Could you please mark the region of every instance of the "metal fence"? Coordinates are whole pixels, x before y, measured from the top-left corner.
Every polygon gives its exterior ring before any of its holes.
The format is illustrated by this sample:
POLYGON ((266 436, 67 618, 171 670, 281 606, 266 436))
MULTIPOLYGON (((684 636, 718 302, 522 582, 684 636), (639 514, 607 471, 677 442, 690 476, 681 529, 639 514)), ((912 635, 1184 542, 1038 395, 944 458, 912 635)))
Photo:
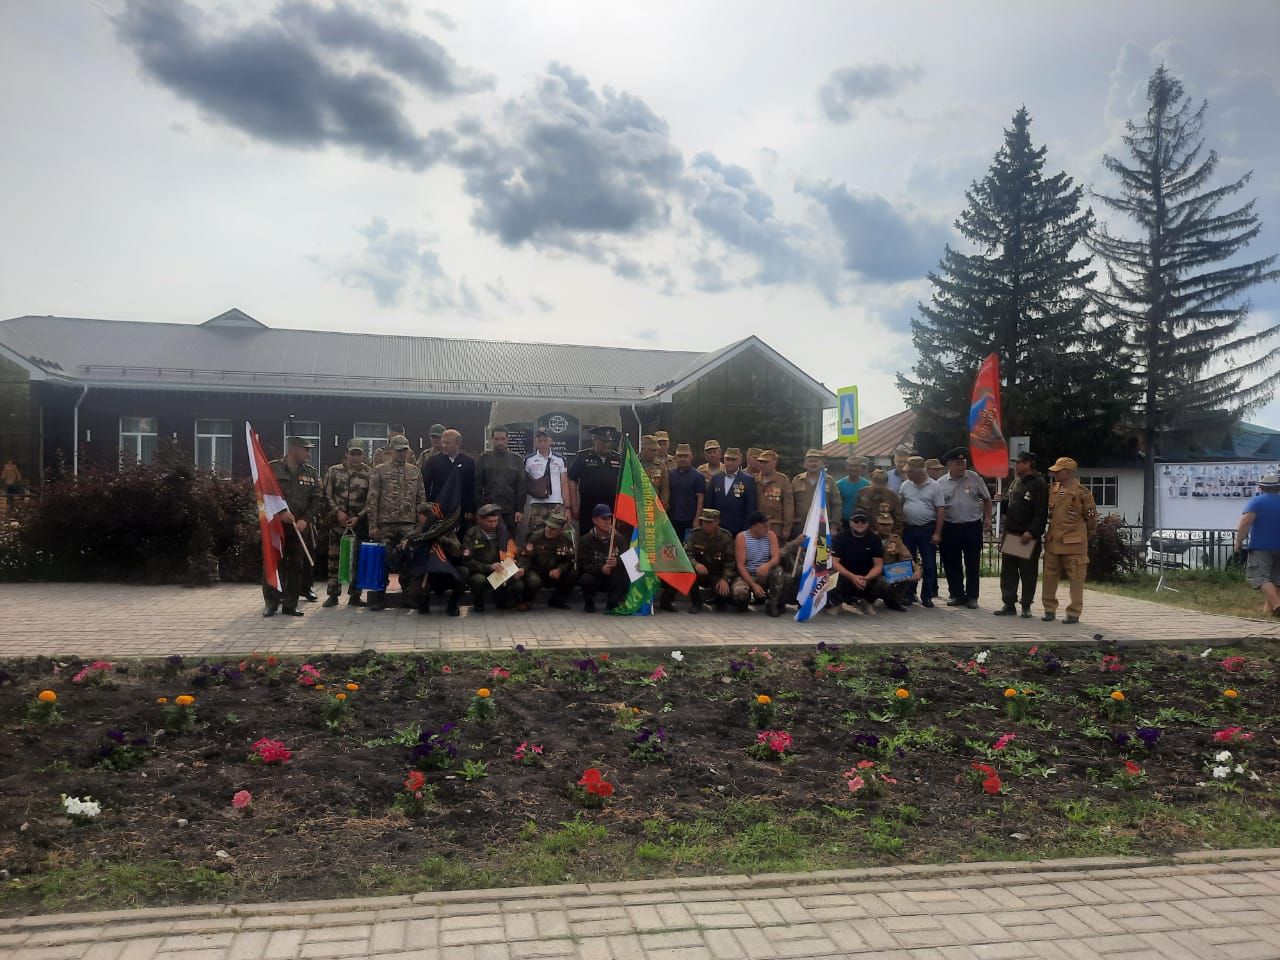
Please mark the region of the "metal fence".
MULTIPOLYGON (((1121 540, 1129 546, 1138 569, 1156 572, 1166 570, 1226 569, 1231 563, 1234 555, 1235 529, 1162 528, 1152 531, 1151 535, 1144 543, 1142 526, 1123 525, 1117 528, 1121 540)), ((1000 565, 1000 537, 994 527, 984 546, 983 565, 985 571, 996 572, 1000 565)))

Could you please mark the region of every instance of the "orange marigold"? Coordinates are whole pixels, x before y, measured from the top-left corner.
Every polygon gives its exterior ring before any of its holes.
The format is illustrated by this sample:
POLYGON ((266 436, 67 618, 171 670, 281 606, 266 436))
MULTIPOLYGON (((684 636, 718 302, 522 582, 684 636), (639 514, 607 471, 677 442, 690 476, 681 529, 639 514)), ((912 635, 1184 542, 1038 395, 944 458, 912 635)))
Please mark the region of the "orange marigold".
POLYGON ((1120 702, 1124 701, 1126 699, 1125 695, 1122 691, 1116 690, 1111 693, 1110 697, 1113 701, 1120 702))
POLYGON ((1223 696, 1229 699, 1234 699, 1238 697, 1238 692, 1234 689, 1229 688, 1223 691, 1223 696))
POLYGON ((345 701, 347 698, 347 693, 340 692, 336 694, 336 699, 339 701, 345 701))
POLYGON ((756 701, 761 706, 768 705, 771 703, 771 697, 767 695, 762 694, 757 696, 756 701))
POLYGON ((160 705, 166 705, 168 702, 168 698, 161 696, 156 699, 156 703, 160 705))
POLYGON ((488 699, 491 695, 491 691, 487 688, 482 687, 475 692, 477 696, 482 699, 488 699))
POLYGON ((910 697, 909 691, 905 688, 899 688, 895 689, 895 697, 904 700, 910 697))
POLYGON ((175 704, 182 707, 192 706, 196 701, 195 696, 183 694, 175 698, 175 704))
POLYGON ((1004 690, 1004 698, 1013 698, 1018 695, 1018 691, 1015 688, 1011 687, 1004 690))
POLYGON ((354 692, 359 690, 359 685, 354 682, 348 682, 345 686, 348 691, 354 692))
POLYGON ((38 697, 38 701, 46 703, 54 703, 57 699, 57 695, 54 691, 46 689, 39 692, 38 697))

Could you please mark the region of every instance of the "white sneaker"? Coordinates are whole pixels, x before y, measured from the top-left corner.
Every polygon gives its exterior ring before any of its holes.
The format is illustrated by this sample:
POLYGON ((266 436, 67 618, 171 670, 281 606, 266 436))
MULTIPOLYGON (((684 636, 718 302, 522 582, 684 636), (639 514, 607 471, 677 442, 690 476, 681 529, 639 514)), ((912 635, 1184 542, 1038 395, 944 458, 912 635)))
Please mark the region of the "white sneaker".
POLYGON ((843 603, 840 608, 842 611, 853 614, 861 614, 863 611, 856 605, 849 603, 843 603))
POLYGON ((877 614, 875 607, 865 600, 859 601, 859 608, 866 616, 876 616, 877 614))

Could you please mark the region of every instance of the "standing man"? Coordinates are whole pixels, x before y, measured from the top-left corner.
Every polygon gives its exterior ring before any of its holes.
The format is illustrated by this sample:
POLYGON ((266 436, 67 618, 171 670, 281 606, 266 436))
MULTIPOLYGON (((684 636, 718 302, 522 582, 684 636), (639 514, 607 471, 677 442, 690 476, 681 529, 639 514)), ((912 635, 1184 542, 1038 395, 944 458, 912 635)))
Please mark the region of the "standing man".
POLYGON ((721 447, 718 441, 712 439, 704 442, 704 457, 706 462, 697 468, 707 478, 723 473, 723 468, 721 460, 721 447))
POLYGON ((761 471, 757 479, 757 496, 759 509, 764 512, 769 522, 769 527, 782 542, 789 536, 794 524, 794 499, 791 484, 786 476, 776 471, 778 456, 774 450, 763 450, 759 456, 761 471))
POLYGON ((741 469, 741 451, 734 446, 724 451, 724 472, 709 479, 706 505, 719 511, 720 525, 734 537, 747 527, 747 517, 757 511, 757 492, 754 480, 741 469))
POLYGON ((966 449, 957 446, 945 455, 948 474, 937 482, 942 492, 946 511, 941 542, 941 556, 950 594, 947 606, 965 606, 971 609, 978 609, 981 553, 984 533, 990 530, 992 500, 985 482, 976 472, 968 469, 966 449))
POLYGON ((352 533, 356 539, 351 559, 348 606, 361 607, 366 605, 357 586, 356 569, 360 543, 369 538, 367 515, 367 500, 373 471, 365 461, 365 451, 362 443, 353 437, 348 443, 344 460, 327 469, 323 484, 325 501, 331 518, 328 540, 328 570, 327 597, 322 606, 329 608, 337 606, 341 590, 338 577, 341 542, 345 534, 352 533))
POLYGON ((915 455, 915 451, 910 445, 902 444, 895 449, 893 454, 894 462, 893 470, 888 475, 888 485, 890 490, 898 492, 901 486, 907 479, 908 460, 915 455))
POLYGON ((745 471, 757 482, 760 475, 761 469, 759 458, 763 448, 755 447, 750 447, 747 451, 744 467, 745 471))
POLYGON ((446 429, 441 423, 435 423, 430 427, 429 436, 429 447, 423 451, 417 461, 419 468, 425 474, 427 460, 443 451, 443 435, 446 429))
POLYGON ((666 509, 670 499, 669 474, 665 458, 660 452, 659 442, 653 435, 642 435, 639 455, 642 466, 649 478, 659 499, 666 509))
POLYGON ((406 428, 400 424, 388 424, 387 443, 372 452, 370 469, 384 462, 388 462, 392 457, 390 443, 390 438, 396 435, 407 435, 406 428))
POLYGON ((610 447, 615 434, 613 428, 608 426, 597 426, 591 430, 592 446, 578 452, 568 472, 570 509, 569 520, 577 520, 579 532, 584 535, 592 526, 591 515, 595 505, 606 504, 612 509, 617 494, 621 467, 621 456, 610 447))
POLYGON ((522 520, 525 498, 524 461, 508 449, 508 433, 504 427, 495 427, 491 433, 491 449, 482 454, 476 461, 475 472, 476 489, 474 502, 480 504, 497 503, 502 511, 502 517, 508 530, 514 533, 522 520))
MULTIPOLYGON (((806 451, 804 462, 805 472, 796 475, 792 481, 794 499, 793 528, 790 532, 791 537, 797 536, 807 517, 819 476, 825 461, 821 450, 811 448, 806 451)), ((843 504, 839 490, 833 478, 828 474, 825 479, 827 502, 827 515, 832 527, 837 525, 833 518, 843 517, 843 504)))
POLYGON ((681 543, 686 541, 689 530, 694 526, 702 511, 706 493, 707 478, 692 466, 692 451, 688 444, 680 443, 676 449, 676 467, 669 474, 671 502, 664 505, 681 543))
POLYGON ((664 430, 659 430, 654 433, 654 437, 658 445, 658 459, 662 462, 667 465, 669 471, 675 468, 676 464, 676 457, 670 453, 670 440, 669 433, 664 430))
POLYGON ((694 567, 697 579, 690 591, 690 613, 698 614, 709 600, 721 611, 730 599, 730 588, 736 567, 735 544, 733 535, 721 528, 719 510, 704 507, 700 515, 700 525, 690 536, 687 554, 694 567))
POLYGON ((286 439, 286 454, 284 458, 272 461, 270 465, 288 509, 280 515, 285 525, 280 574, 282 590, 264 584, 264 617, 271 617, 279 610, 289 616, 303 616, 297 606, 299 597, 311 588, 305 581, 311 567, 307 562, 301 538, 307 534, 309 526, 323 509, 323 494, 318 471, 308 463, 313 445, 308 439, 292 436, 286 439))
POLYGON ((882 469, 878 468, 872 471, 870 483, 860 492, 854 508, 865 511, 873 524, 886 515, 891 518, 894 533, 902 533, 904 526, 901 497, 889 488, 887 473, 882 469))
POLYGON ((1249 544, 1245 571, 1246 579, 1253 588, 1261 591, 1264 596, 1264 613, 1274 616, 1280 615, 1280 526, 1280 474, 1267 474, 1262 477, 1259 484, 1259 493, 1251 498, 1245 505, 1235 538, 1235 550, 1237 554, 1243 552, 1246 536, 1249 544))
MULTIPOLYGON (((392 459, 375 467, 372 473, 367 504, 370 539, 381 540, 386 548, 386 574, 397 573, 401 589, 400 605, 409 606, 405 592, 410 577, 399 566, 400 547, 426 520, 427 501, 421 471, 410 460, 410 443, 404 435, 394 435, 390 441, 392 459)), ((370 591, 369 606, 371 610, 380 611, 386 608, 386 590, 370 591)))
POLYGON ((596 613, 595 594, 604 590, 606 597, 606 611, 614 609, 625 598, 630 582, 626 569, 620 558, 628 546, 614 527, 612 511, 606 504, 600 504, 592 509, 592 530, 580 539, 578 561, 578 581, 584 601, 584 613, 596 613))
POLYGON ((461 512, 460 529, 464 531, 474 519, 476 488, 476 463, 471 457, 461 451, 461 433, 453 429, 446 429, 441 436, 441 451, 430 456, 426 461, 426 467, 422 471, 427 500, 434 503, 439 502, 449 479, 456 472, 458 476, 461 512))
POLYGON ((528 537, 533 538, 541 533, 549 516, 553 513, 565 514, 564 481, 567 469, 563 459, 552 452, 552 444, 549 432, 542 427, 536 431, 534 442, 535 450, 524 461, 524 484, 528 499, 528 537))
POLYGON ((1054 621, 1058 605, 1057 590, 1060 577, 1065 573, 1069 580, 1070 601, 1064 623, 1077 624, 1083 607, 1083 592, 1088 563, 1088 544, 1097 527, 1097 509, 1092 493, 1080 485, 1076 473, 1078 466, 1076 460, 1061 456, 1048 471, 1056 480, 1048 492, 1049 527, 1044 543, 1043 621, 1054 621))
POLYGON ((847 475, 836 483, 840 492, 842 504, 842 514, 839 519, 845 526, 857 504, 859 493, 871 483, 862 475, 865 468, 863 458, 856 456, 849 456, 846 465, 847 475))
POLYGON ((945 475, 946 469, 942 462, 936 458, 929 458, 925 464, 926 472, 930 479, 939 480, 945 475))
POLYGON ((908 460, 908 479, 899 490, 904 518, 903 541, 914 557, 919 559, 921 579, 921 604, 927 608, 932 608, 934 599, 938 594, 937 567, 937 551, 942 538, 946 516, 945 498, 937 482, 929 477, 923 459, 917 456, 908 460))
POLYGON ((1021 582, 1021 617, 1031 618, 1030 609, 1034 598, 1043 537, 1047 521, 1048 501, 1048 486, 1035 469, 1035 457, 1029 450, 1019 454, 1015 463, 1015 478, 1009 488, 1006 497, 1007 509, 1004 527, 1005 534, 1018 536, 1024 545, 1034 544, 1031 555, 1025 559, 1003 552, 1001 559, 1001 590, 1003 606, 994 613, 999 616, 1015 615, 1015 606, 1018 602, 1018 587, 1021 582))

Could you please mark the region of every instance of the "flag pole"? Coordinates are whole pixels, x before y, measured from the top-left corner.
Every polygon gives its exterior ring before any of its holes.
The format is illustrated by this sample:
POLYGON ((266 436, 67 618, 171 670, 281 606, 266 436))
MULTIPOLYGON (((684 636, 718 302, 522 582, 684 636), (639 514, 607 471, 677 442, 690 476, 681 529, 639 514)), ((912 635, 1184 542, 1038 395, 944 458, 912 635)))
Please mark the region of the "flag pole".
POLYGON ((306 557, 308 564, 314 567, 314 561, 311 553, 308 548, 305 540, 295 524, 290 524, 291 528, 294 529, 296 535, 306 557))

